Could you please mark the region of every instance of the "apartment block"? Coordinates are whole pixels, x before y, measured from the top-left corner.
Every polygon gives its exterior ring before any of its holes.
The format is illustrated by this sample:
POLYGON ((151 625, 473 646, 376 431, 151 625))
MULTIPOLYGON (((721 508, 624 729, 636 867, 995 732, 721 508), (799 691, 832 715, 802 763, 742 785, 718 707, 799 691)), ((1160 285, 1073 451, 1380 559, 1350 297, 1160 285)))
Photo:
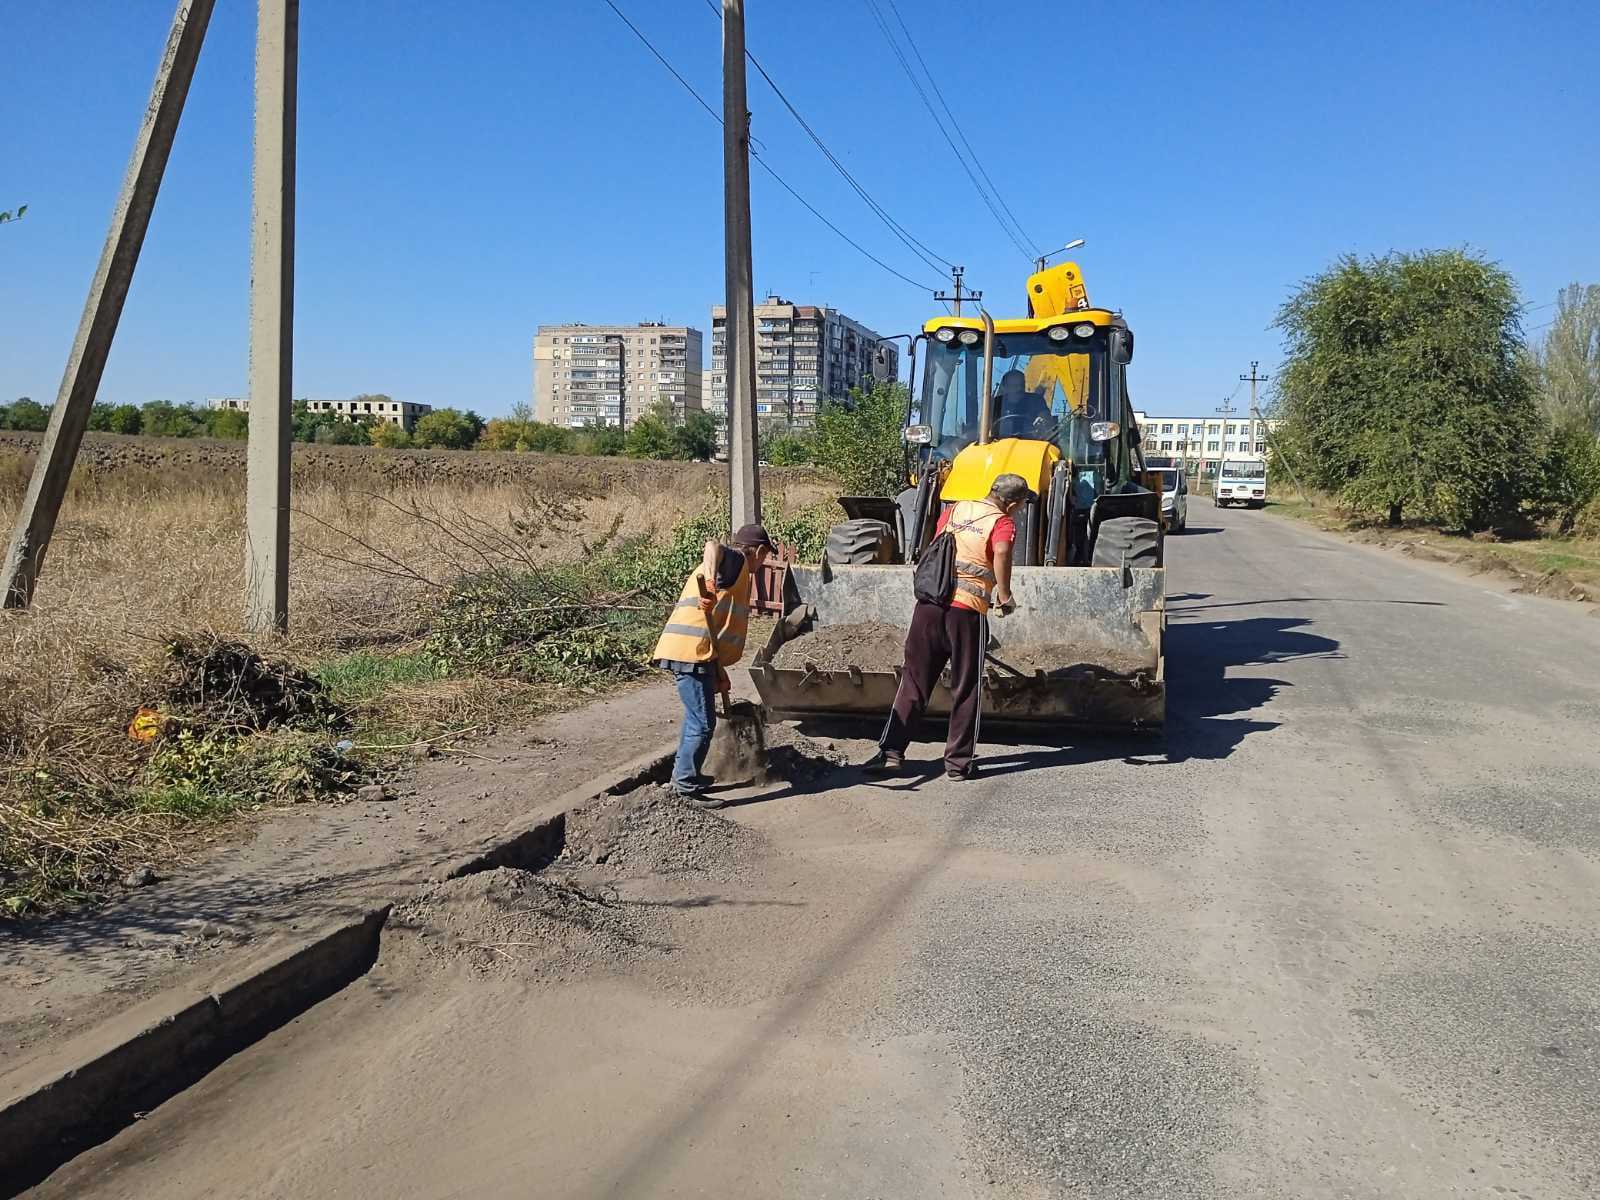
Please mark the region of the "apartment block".
POLYGON ((641 414, 666 401, 678 416, 702 408, 703 335, 692 327, 645 322, 634 325, 599 325, 571 324, 539 326, 534 343, 534 407, 536 420, 578 429, 592 423, 629 428, 641 414))
MULTIPOLYGON (((841 398, 873 378, 896 379, 899 373, 897 345, 833 308, 798 304, 771 294, 754 308, 756 359, 756 408, 759 421, 781 420, 798 427, 813 424, 819 403, 825 397, 841 398)), ((712 307, 712 355, 710 380, 706 390, 707 406, 726 428, 728 401, 725 346, 726 314, 724 305, 712 307)))
MULTIPOLYGON (((294 403, 305 403, 312 412, 331 412, 349 421, 364 416, 382 422, 401 425, 407 432, 412 432, 419 417, 433 411, 432 406, 428 404, 369 398, 364 397, 351 400, 298 400, 294 403)), ((209 397, 206 402, 211 409, 229 409, 248 412, 250 404, 248 397, 209 397)))

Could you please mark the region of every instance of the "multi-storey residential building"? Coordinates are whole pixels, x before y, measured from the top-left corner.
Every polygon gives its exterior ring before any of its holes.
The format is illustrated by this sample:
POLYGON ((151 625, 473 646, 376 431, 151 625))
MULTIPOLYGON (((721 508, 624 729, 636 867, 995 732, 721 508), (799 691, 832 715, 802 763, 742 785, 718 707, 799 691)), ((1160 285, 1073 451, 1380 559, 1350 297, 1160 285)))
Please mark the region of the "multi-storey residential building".
MULTIPOLYGON (((756 408, 759 421, 780 420, 799 427, 812 424, 822 397, 841 398, 873 378, 894 379, 898 377, 898 346, 831 307, 799 305, 772 294, 754 308, 756 359, 756 408)), ((712 357, 710 381, 706 393, 708 407, 726 428, 728 401, 725 348, 726 314, 724 305, 712 307, 712 357)))
POLYGON ((1206 473, 1222 458, 1261 458, 1266 456, 1269 431, 1278 427, 1275 419, 1213 415, 1201 417, 1153 417, 1136 411, 1135 416, 1142 434, 1142 446, 1145 454, 1168 455, 1200 464, 1199 469, 1206 473))
MULTIPOLYGON (((295 403, 305 403, 312 412, 330 412, 350 421, 362 416, 386 423, 401 425, 407 432, 413 432, 418 418, 432 411, 432 405, 400 401, 379 397, 362 396, 351 400, 323 400, 307 399, 295 403)), ((232 409, 248 413, 250 404, 248 397, 210 397, 206 402, 211 409, 232 409)))
POLYGON ((702 332, 691 327, 645 322, 630 326, 572 324, 539 326, 534 343, 534 411, 538 420, 571 428, 596 423, 626 428, 659 403, 669 403, 677 415, 702 408, 702 332))

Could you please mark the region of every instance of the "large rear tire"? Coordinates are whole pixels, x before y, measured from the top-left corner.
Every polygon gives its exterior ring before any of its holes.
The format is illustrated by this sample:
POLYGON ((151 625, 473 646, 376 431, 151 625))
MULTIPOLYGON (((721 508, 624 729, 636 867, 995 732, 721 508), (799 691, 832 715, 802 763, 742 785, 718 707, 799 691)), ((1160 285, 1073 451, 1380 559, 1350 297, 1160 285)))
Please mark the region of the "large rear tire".
POLYGON ((872 564, 893 562, 896 556, 895 537, 894 530, 885 522, 863 517, 842 522, 832 527, 825 542, 824 559, 835 564, 872 564))
POLYGON ((1101 522, 1096 533, 1091 565, 1103 567, 1160 567, 1162 563, 1162 541, 1159 523, 1143 517, 1116 517, 1101 522))

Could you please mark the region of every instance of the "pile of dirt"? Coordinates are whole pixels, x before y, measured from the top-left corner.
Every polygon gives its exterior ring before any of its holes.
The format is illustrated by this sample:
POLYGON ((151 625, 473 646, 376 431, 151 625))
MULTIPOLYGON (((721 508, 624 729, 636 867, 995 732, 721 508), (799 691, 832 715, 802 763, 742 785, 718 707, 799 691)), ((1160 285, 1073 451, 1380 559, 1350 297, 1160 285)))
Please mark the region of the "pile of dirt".
POLYGON ((768 732, 768 772, 770 776, 798 784, 810 784, 824 779, 849 762, 848 756, 836 748, 832 742, 824 742, 808 737, 790 725, 773 725, 768 732))
POLYGON ((620 904, 604 896, 522 870, 501 868, 429 885, 391 910, 389 930, 414 934, 404 942, 410 953, 435 966, 464 965, 480 973, 558 979, 597 970, 615 970, 637 957, 663 949, 645 934, 646 916, 639 907, 620 904))
POLYGON ((618 875, 695 875, 724 879, 736 877, 753 861, 760 842, 759 836, 712 811, 702 810, 678 798, 661 785, 648 785, 626 793, 601 797, 567 813, 564 848, 558 863, 566 866, 599 865, 618 875))
POLYGON ((905 628, 879 622, 825 626, 784 643, 771 660, 777 668, 801 670, 810 667, 823 671, 844 671, 853 666, 868 672, 890 671, 904 663, 905 628))
POLYGON ((991 653, 995 659, 1028 675, 1043 671, 1049 677, 1102 676, 1128 677, 1140 671, 1154 671, 1155 657, 1153 651, 1147 648, 1142 652, 1106 647, 1089 647, 1059 643, 1019 643, 1014 645, 999 644, 991 653))

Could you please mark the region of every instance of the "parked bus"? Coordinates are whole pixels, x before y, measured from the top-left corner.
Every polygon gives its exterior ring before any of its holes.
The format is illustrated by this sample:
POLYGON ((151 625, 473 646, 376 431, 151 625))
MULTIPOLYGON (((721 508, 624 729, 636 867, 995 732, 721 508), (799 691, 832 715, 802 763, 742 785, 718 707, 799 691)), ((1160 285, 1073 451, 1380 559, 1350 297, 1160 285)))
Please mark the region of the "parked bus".
POLYGON ((1267 470, 1265 460, 1225 460, 1221 463, 1214 485, 1214 504, 1219 507, 1239 503, 1255 508, 1262 508, 1266 502, 1267 488, 1267 470))

